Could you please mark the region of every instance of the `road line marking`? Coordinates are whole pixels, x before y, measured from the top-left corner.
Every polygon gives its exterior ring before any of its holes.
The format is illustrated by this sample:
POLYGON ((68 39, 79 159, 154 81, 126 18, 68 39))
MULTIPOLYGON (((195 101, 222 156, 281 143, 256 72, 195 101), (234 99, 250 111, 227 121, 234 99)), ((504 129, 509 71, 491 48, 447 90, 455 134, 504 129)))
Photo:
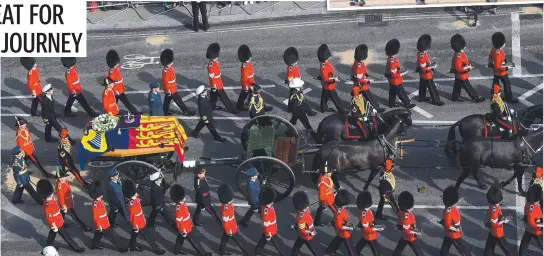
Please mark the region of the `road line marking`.
POLYGON ((528 107, 530 107, 534 105, 535 104, 533 104, 525 99, 523 98, 518 98, 519 102, 527 106, 528 107))
MULTIPOLYGON (((544 74, 522 74, 522 75, 515 77, 518 78, 528 78, 543 77, 544 75, 544 74)), ((475 76, 468 79, 473 80, 488 80, 493 79, 493 76, 475 76)), ((434 81, 437 82, 452 82, 454 81, 454 77, 450 77, 452 78, 435 78, 434 81)), ((406 79, 402 81, 404 82, 402 83, 413 83, 418 82, 419 84, 420 79, 406 79)), ((388 80, 375 80, 371 83, 376 84, 388 84, 388 80)), ((353 82, 348 80, 347 79, 344 83, 344 84, 351 85, 354 83, 353 82)))
POLYGON ((0 116, 4 116, 19 117, 29 117, 32 115, 24 113, 22 114, 5 113, 1 113, 0 116))
POLYGON ((182 98, 183 101, 185 101, 191 98, 192 98, 197 95, 195 92, 192 92, 192 93, 182 98))
POLYGON ((448 121, 430 120, 413 120, 412 122, 413 124, 424 125, 451 125, 457 122, 458 121, 448 121))
POLYGON ((511 14, 512 28, 512 56, 515 67, 513 70, 513 77, 518 77, 522 75, 521 54, 520 30, 520 17, 518 12, 512 12, 511 14))
MULTIPOLYGON (((518 193, 516 193, 516 211, 517 223, 516 227, 517 235, 517 246, 519 247, 524 231, 524 225, 519 224, 524 223, 523 219, 524 215, 524 211, 525 199, 518 193)), ((525 188, 525 179, 522 179, 522 185, 521 183, 522 188, 525 188)))
POLYGON ((544 87, 544 83, 539 84, 541 85, 536 86, 532 89, 526 92, 519 97, 525 99, 529 97, 538 91, 543 89, 544 87))
MULTIPOLYGON (((313 90, 311 88, 307 88, 303 90, 304 95, 305 94, 310 92, 311 91, 313 90)), ((289 99, 286 99, 282 102, 286 105, 288 105, 288 103, 289 99)))
MULTIPOLYGON (((414 110, 422 115, 427 118, 433 118, 433 115, 419 107, 420 106, 416 106, 412 109, 414 110)), ((413 91, 415 92, 410 93, 408 97, 411 99, 417 94, 418 94, 419 90, 413 91)))
POLYGON ((20 99, 33 98, 33 96, 27 95, 19 95, 17 96, 2 96, 1 99, 20 99))

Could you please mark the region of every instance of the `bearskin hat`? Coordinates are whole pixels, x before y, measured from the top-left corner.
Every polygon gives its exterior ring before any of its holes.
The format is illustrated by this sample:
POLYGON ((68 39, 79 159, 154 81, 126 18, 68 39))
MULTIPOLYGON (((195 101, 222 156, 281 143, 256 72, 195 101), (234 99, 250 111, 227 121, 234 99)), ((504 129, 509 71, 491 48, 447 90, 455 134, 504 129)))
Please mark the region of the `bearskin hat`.
POLYGON ((233 195, 234 193, 230 185, 226 184, 223 184, 218 187, 218 193, 219 201, 224 204, 226 204, 233 200, 234 195, 233 195))
POLYGON ((262 205, 266 205, 270 204, 274 202, 276 198, 276 190, 273 188, 269 186, 265 186, 262 191, 261 194, 260 199, 261 197, 261 203, 262 205))
POLYGON ((66 68, 69 68, 75 65, 76 63, 76 58, 74 57, 61 57, 61 61, 62 65, 66 68))
POLYGON ((175 184, 171 186, 170 191, 170 196, 172 200, 176 203, 177 203, 181 201, 185 198, 185 191, 183 187, 179 184, 175 184))
POLYGON ((459 52, 465 48, 466 44, 466 42, 463 36, 459 34, 456 34, 451 37, 450 42, 452 48, 455 52, 459 52))
POLYGON ((526 199, 527 203, 535 203, 540 201, 542 197, 542 189, 541 185, 537 184, 533 184, 528 188, 526 199))
POLYGON ((350 203, 349 192, 346 190, 342 189, 340 190, 339 190, 335 198, 335 200, 334 202, 337 207, 342 207, 347 205, 350 203))
POLYGON ((251 59, 251 51, 247 45, 243 44, 242 46, 241 44, 239 48, 238 46, 238 60, 240 60, 240 62, 245 62, 251 59))
POLYGON ((325 44, 321 44, 318 49, 317 53, 318 59, 320 62, 324 62, 329 58, 331 57, 331 53, 328 47, 329 46, 325 44))
POLYGON ((309 206, 309 198, 305 191, 296 191, 298 192, 294 193, 292 200, 293 205, 295 209, 300 211, 303 210, 309 206))
POLYGON ((361 44, 356 47, 354 55, 354 59, 358 61, 362 61, 365 60, 368 56, 368 48, 365 44, 361 44))
POLYGON ((443 193, 443 202, 446 207, 450 207, 456 204, 459 200, 459 195, 455 187, 454 186, 450 186, 446 188, 443 193))
POLYGON ((43 199, 47 198, 48 197, 54 193, 54 189, 53 186, 49 180, 45 179, 42 179, 38 181, 37 186, 37 192, 39 196, 43 199))
POLYGON ((31 70, 34 66, 36 62, 34 58, 30 57, 22 57, 20 58, 20 62, 27 70, 31 70))
POLYGON ((122 191, 125 198, 130 198, 136 194, 136 185, 132 180, 126 179, 122 184, 122 191))
POLYGON ((172 50, 170 49, 166 49, 162 51, 160 55, 160 61, 163 66, 166 66, 172 63, 173 63, 174 59, 174 54, 172 50))
POLYGON ((220 45, 217 43, 213 43, 208 46, 206 54, 206 58, 211 60, 219 57, 220 51, 220 45))
POLYGON ((503 198, 501 190, 499 188, 492 186, 488 191, 486 195, 487 200, 489 204, 499 204, 501 201, 502 203, 503 198))
POLYGON ((15 117, 16 121, 15 122, 15 126, 18 127, 20 126, 28 123, 27 120, 26 120, 23 118, 19 117, 15 117))
POLYGON ((401 210, 405 211, 414 207, 414 203, 415 204, 413 195, 409 192, 407 191, 403 191, 398 197, 398 203, 400 210, 401 210))
POLYGON ((110 68, 116 67, 115 66, 120 63, 120 58, 118 54, 115 50, 111 49, 113 50, 109 50, 106 56, 106 60, 107 64, 110 68))
POLYGON ((94 181, 89 188, 89 195, 92 199, 96 199, 101 196, 103 195, 102 183, 99 181, 94 181))
POLYGON ((500 48, 505 45, 506 40, 505 35, 501 32, 495 32, 492 36, 492 41, 494 48, 500 48))
POLYGON ((400 41, 397 39, 391 39, 391 40, 387 42, 385 49, 386 55, 389 56, 397 55, 400 49, 400 41))
POLYGON ((286 65, 291 65, 297 62, 299 58, 299 55, 297 49, 294 47, 290 47, 286 49, 284 53, 284 61, 286 65))
POLYGON ((357 207, 362 210, 363 209, 370 208, 372 205, 372 197, 370 192, 366 190, 364 190, 358 194, 356 204, 357 202, 357 207))
POLYGON ((424 34, 418 39, 417 44, 417 50, 421 52, 426 51, 431 48, 431 44, 432 40, 431 36, 428 34, 424 34))
POLYGON ((392 186, 387 180, 381 179, 379 182, 378 191, 379 189, 379 194, 382 195, 386 194, 386 193, 391 191, 393 190, 392 186))

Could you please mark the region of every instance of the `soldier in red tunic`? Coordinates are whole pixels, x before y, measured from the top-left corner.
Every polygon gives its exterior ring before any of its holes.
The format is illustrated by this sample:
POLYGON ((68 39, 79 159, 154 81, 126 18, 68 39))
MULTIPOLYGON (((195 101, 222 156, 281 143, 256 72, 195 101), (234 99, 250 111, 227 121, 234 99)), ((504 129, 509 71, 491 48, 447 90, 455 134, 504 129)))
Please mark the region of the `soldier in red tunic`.
POLYGON ((443 195, 443 202, 446 208, 443 211, 443 218, 442 223, 445 230, 445 234, 443 242, 440 251, 440 256, 444 256, 449 255, 449 251, 452 244, 456 248, 460 255, 470 255, 465 248, 461 242, 462 235, 461 222, 461 218, 459 210, 456 205, 459 200, 459 195, 457 191, 454 186, 449 186, 444 190, 443 195))
POLYGON ((452 63, 451 67, 450 72, 455 74, 455 80, 452 95, 452 101, 461 101, 460 96, 462 87, 466 91, 470 98, 476 103, 483 102, 486 98, 479 96, 472 86, 469 81, 469 72, 475 67, 470 64, 465 52, 464 51, 465 45, 466 47, 466 42, 463 36, 459 34, 455 34, 455 35, 451 37, 450 42, 452 49, 456 52, 452 59, 452 63))
POLYGON ((407 245, 408 245, 416 256, 422 256, 423 254, 417 245, 417 236, 422 234, 416 230, 416 220, 412 210, 414 206, 414 197, 410 192, 404 191, 398 196, 399 211, 397 215, 398 221, 397 228, 402 231, 402 235, 392 254, 394 256, 400 256, 407 245))
POLYGON ((519 247, 519 251, 518 255, 527 255, 528 248, 532 239, 536 240, 539 249, 542 250, 543 246, 543 217, 542 206, 539 204, 542 199, 542 188, 539 184, 535 184, 528 189, 524 211, 525 230, 519 247))
POLYGON ((342 243, 345 245, 348 255, 352 256, 356 255, 351 238, 351 232, 354 228, 352 223, 349 222, 348 210, 344 207, 350 203, 349 194, 347 190, 340 190, 335 198, 335 204, 336 208, 334 220, 335 230, 337 235, 331 242, 327 248, 325 252, 326 255, 334 255, 339 248, 342 243))
POLYGON ((360 254, 363 248, 368 244, 374 256, 382 256, 380 246, 377 242, 378 232, 383 231, 383 226, 379 225, 375 225, 374 218, 371 208, 372 206, 372 199, 371 194, 368 190, 363 190, 357 197, 357 206, 361 212, 360 219, 358 226, 362 232, 362 236, 360 240, 356 243, 355 248, 355 252, 360 254))
MULTIPOLYGON (((82 227, 85 232, 90 232, 91 230, 78 216, 74 208, 73 193, 72 195, 71 185, 67 182, 66 178, 68 175, 68 173, 63 171, 58 170, 56 176, 57 174, 57 181, 55 186, 56 188, 56 194, 58 202, 59 207, 60 207, 63 218, 66 218, 66 213, 69 213, 73 220, 75 220, 82 227)), ((65 223, 66 227, 69 227, 67 223, 65 223)))
POLYGON ((69 94, 68 100, 67 100, 64 111, 64 115, 68 117, 75 117, 75 114, 71 110, 73 104, 76 99, 90 117, 97 117, 99 114, 92 109, 87 102, 83 94, 82 95, 83 91, 78 74, 75 66, 76 62, 76 57, 62 57, 61 59, 62 65, 66 68, 65 73, 66 82, 69 94))
POLYGON ((162 74, 162 81, 163 89, 165 96, 163 106, 163 110, 165 115, 171 115, 173 114, 169 111, 171 102, 173 100, 186 116, 194 116, 196 113, 196 111, 189 109, 184 103, 181 97, 177 91, 176 75, 173 64, 174 58, 174 52, 170 49, 166 49, 161 52, 160 59, 161 64, 164 66, 162 74))
POLYGON ((366 101, 368 101, 377 112, 381 113, 385 111, 385 109, 380 107, 379 103, 375 100, 369 88, 370 82, 366 67, 364 60, 366 60, 368 56, 368 48, 365 44, 361 44, 356 47, 354 55, 354 62, 352 66, 352 74, 351 78, 355 86, 359 87, 363 96, 366 101))
POLYGON ((226 246, 231 237, 246 256, 252 255, 244 248, 240 240, 242 239, 238 235, 238 228, 235 216, 234 206, 232 202, 233 200, 233 192, 231 187, 226 184, 221 184, 218 189, 218 196, 221 203, 221 210, 223 233, 219 247, 219 255, 232 255, 233 253, 229 251, 226 251, 226 246))
POLYGON ((272 244, 280 255, 284 255, 281 250, 276 240, 278 230, 277 225, 276 213, 273 204, 276 198, 276 190, 269 186, 266 186, 261 193, 261 210, 262 226, 263 230, 263 234, 257 244, 255 250, 255 255, 260 256, 267 255, 263 253, 265 245, 269 240, 272 244))
POLYGON ((206 57, 209 61, 207 68, 209 78, 210 92, 210 102, 212 110, 219 110, 223 109, 219 106, 217 106, 217 99, 219 98, 223 103, 230 113, 235 114, 239 112, 232 106, 232 103, 224 89, 223 82, 221 77, 221 73, 220 66, 218 60, 220 53, 220 45, 217 43, 213 43, 208 46, 206 57))
POLYGON ((31 116, 39 116, 40 114, 37 109, 40 104, 42 100, 42 87, 40 79, 39 70, 37 67, 35 59, 31 57, 21 57, 20 60, 21 64, 28 70, 27 77, 27 85, 30 94, 33 98, 31 106, 31 116))
POLYGON ((387 56, 388 56, 385 69, 385 77, 387 77, 389 84, 389 100, 388 98, 389 107, 391 108, 395 107, 395 100, 397 95, 406 108, 412 108, 416 106, 411 102, 404 88, 403 83, 403 76, 407 74, 408 71, 401 72, 401 67, 399 62, 396 57, 400 49, 400 42, 396 39, 392 39, 386 44, 385 51, 387 56))
POLYGON ((430 59, 427 52, 431 47, 432 40, 430 35, 424 34, 418 39, 417 44, 417 66, 416 70, 420 75, 419 90, 419 94, 418 101, 421 102, 427 101, 430 99, 432 104, 439 106, 445 105, 441 100, 433 78, 434 69, 439 65, 431 63, 430 59), (426 98, 426 91, 429 90, 430 98, 426 98))
POLYGON ((16 121, 15 123, 17 135, 16 133, 16 144, 21 150, 25 152, 25 157, 24 155, 25 160, 30 160, 42 174, 46 178, 53 178, 54 175, 46 171, 44 167, 41 164, 38 158, 34 154, 35 150, 29 129, 28 130, 27 124, 28 122, 24 119, 20 117, 15 117, 16 121))
POLYGON ((503 216, 502 210, 500 204, 503 200, 502 192, 499 188, 495 187, 491 187, 488 191, 486 195, 487 200, 490 205, 487 213, 488 221, 486 225, 489 229, 489 234, 486 241, 484 252, 484 256, 491 256, 495 255, 495 246, 499 244, 499 247, 503 252, 505 256, 511 256, 511 255, 507 248, 505 239, 504 228, 503 226, 511 220, 511 216, 503 216))
POLYGON ((490 52, 488 59, 488 67, 492 68, 494 75, 493 84, 498 84, 502 82, 504 89, 504 93, 503 97, 507 103, 516 103, 520 100, 513 98, 510 81, 508 75, 508 71, 514 68, 513 64, 508 64, 503 48, 505 47, 506 39, 503 33, 497 32, 492 35, 492 39, 493 47, 490 52))
POLYGON ((291 255, 299 255, 302 245, 306 245, 312 254, 313 256, 317 256, 317 254, 310 242, 316 234, 316 230, 313 224, 313 220, 309 208, 309 199, 307 194, 303 191, 297 191, 293 196, 292 203, 297 212, 296 213, 296 224, 293 225, 293 228, 298 232, 298 236, 293 246, 292 250, 291 255))
POLYGON ((130 113, 137 114, 141 114, 141 112, 137 111, 133 104, 129 100, 125 93, 125 87, 121 71, 120 62, 120 58, 118 54, 115 50, 109 50, 106 56, 106 60, 109 70, 105 77, 109 77, 114 81, 113 90, 115 95, 116 101, 120 100, 126 106, 130 113))
POLYGON ((340 81, 338 77, 339 76, 335 76, 335 71, 333 66, 330 60, 331 54, 330 50, 326 44, 322 44, 318 49, 317 53, 318 59, 320 63, 320 74, 318 78, 321 82, 322 86, 322 91, 320 103, 320 111, 323 113, 327 111, 331 112, 334 110, 328 107, 328 102, 330 98, 332 100, 339 113, 346 113, 344 105, 340 100, 336 91, 337 82, 340 81))

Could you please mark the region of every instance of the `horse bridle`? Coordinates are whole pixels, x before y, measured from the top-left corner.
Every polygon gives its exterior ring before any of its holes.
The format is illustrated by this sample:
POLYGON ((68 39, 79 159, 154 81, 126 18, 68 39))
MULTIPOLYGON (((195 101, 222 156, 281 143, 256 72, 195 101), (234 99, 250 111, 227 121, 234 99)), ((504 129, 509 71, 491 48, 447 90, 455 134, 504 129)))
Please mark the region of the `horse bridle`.
POLYGON ((527 141, 524 136, 521 136, 522 141, 520 145, 524 150, 522 150, 522 157, 524 162, 531 162, 530 158, 532 158, 536 153, 542 150, 543 146, 543 142, 541 142, 539 147, 535 150, 527 141), (532 154, 528 152, 527 153, 527 149, 524 145, 526 144, 529 150, 530 149, 532 152, 532 154), (530 154, 530 157, 529 156, 530 154))
POLYGON ((381 145, 384 150, 384 159, 388 158, 387 157, 387 152, 391 152, 396 158, 397 156, 396 151, 398 148, 398 144, 395 143, 395 146, 392 145, 386 140, 384 135, 382 134, 378 136, 381 145))

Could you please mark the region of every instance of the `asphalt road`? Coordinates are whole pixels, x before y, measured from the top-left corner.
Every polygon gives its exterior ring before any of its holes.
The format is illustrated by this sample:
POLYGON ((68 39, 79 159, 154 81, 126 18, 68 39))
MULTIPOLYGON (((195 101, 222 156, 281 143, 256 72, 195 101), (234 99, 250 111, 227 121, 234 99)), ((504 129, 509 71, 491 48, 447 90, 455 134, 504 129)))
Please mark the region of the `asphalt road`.
MULTIPOLYGON (((190 107, 196 107, 195 98, 187 95, 199 85, 207 83, 205 51, 208 43, 219 42, 222 48, 220 60, 224 82, 231 100, 237 99, 240 64, 236 56, 237 47, 244 43, 252 48, 257 84, 268 85, 264 93, 265 102, 275 107, 271 114, 287 117, 283 102, 287 96, 287 89, 283 83, 285 68, 282 59, 283 51, 289 46, 297 47, 301 56, 299 63, 306 88, 312 90, 306 93, 314 108, 318 107, 320 92, 318 83, 314 78, 318 72, 316 53, 319 43, 327 43, 335 56, 333 62, 341 78, 348 79, 354 48, 360 43, 366 43, 371 49, 368 66, 371 74, 381 78, 385 63, 384 44, 393 37, 399 38, 402 46, 399 56, 402 65, 411 71, 415 69, 415 44, 420 34, 429 33, 434 37, 431 56, 440 66, 436 75, 440 93, 446 103, 442 108, 418 102, 419 109, 413 112, 417 124, 441 124, 457 120, 470 114, 488 112, 488 104, 454 103, 450 102, 452 82, 448 73, 452 52, 448 39, 455 33, 462 33, 467 41, 467 53, 476 68, 471 75, 475 78, 472 83, 481 95, 488 95, 492 73, 486 66, 493 31, 502 31, 510 41, 513 32, 519 36, 520 69, 512 79, 514 94, 527 96, 524 102, 513 106, 518 110, 528 104, 542 104, 542 95, 537 90, 542 88, 542 15, 519 14, 519 28, 511 28, 518 21, 509 8, 499 15, 482 17, 481 26, 469 29, 462 20, 443 12, 430 15, 393 16, 389 21, 378 24, 368 24, 344 17, 340 12, 336 18, 324 21, 300 20, 292 27, 262 23, 243 27, 221 27, 213 32, 196 34, 182 32, 156 36, 133 33, 124 35, 90 34, 88 44, 88 58, 78 60, 77 66, 88 101, 99 109, 101 88, 98 83, 107 70, 105 55, 110 48, 115 48, 123 56, 138 54, 149 57, 137 62, 151 62, 136 69, 125 69, 123 73, 130 99, 140 110, 147 111, 147 83, 160 79, 161 71, 158 56, 162 49, 172 47, 177 57, 175 63, 180 88, 188 89, 181 93, 190 107)), ((459 173, 459 169, 451 168, 441 148, 420 141, 406 146, 404 159, 396 161, 400 168, 397 174, 397 191, 408 190, 416 196, 416 218, 424 234, 421 239, 423 250, 428 255, 438 255, 444 229, 436 223, 441 217, 441 189, 453 184, 459 173), (427 187, 427 192, 419 193, 417 187, 427 187)), ((3 185, 2 206, 2 253, 6 255, 34 255, 45 243, 47 228, 43 221, 42 209, 31 202, 15 206, 10 203, 12 192, 3 185)), ((1 95, 2 131, 2 158, 8 159, 10 149, 15 145, 12 115, 23 115, 29 112, 30 99, 19 97, 27 94, 25 72, 16 59, 2 59, 1 95)), ((186 159, 196 159, 201 156, 224 157, 237 155, 242 149, 239 143, 239 131, 248 118, 247 112, 236 115, 220 111, 216 113, 220 133, 228 138, 228 142, 221 144, 213 141, 206 131, 200 139, 189 139, 186 159)), ((467 245, 473 255, 481 255, 487 234, 483 221, 487 206, 485 191, 480 191, 470 177, 460 189, 464 197, 461 201, 462 221, 467 245)), ((517 217, 512 225, 505 227, 511 253, 516 251, 516 244, 524 225, 519 220, 524 201, 516 196, 514 182, 504 190, 505 215, 517 217)), ((57 88, 56 100, 63 104, 66 100, 63 70, 59 59, 38 59, 43 80, 57 88)), ((289 251, 296 236, 289 228, 294 219, 294 212, 289 200, 277 204, 281 243, 285 253, 289 251)), ((55 145, 42 143, 43 125, 39 118, 29 118, 38 156, 51 170, 55 160, 55 145)), ((195 230, 195 239, 202 242, 208 250, 217 251, 221 232, 205 214, 205 227, 195 230)), ((419 140, 445 140, 447 129, 439 127, 413 127, 405 137, 419 140)), ((208 167, 210 183, 213 191, 222 181, 234 185, 233 169, 227 166, 208 167)), ((392 220, 384 222, 387 228, 379 238, 386 255, 390 254, 400 236, 392 220)), ((361 190, 368 173, 345 176, 341 182, 355 196, 361 190)), ((485 168, 482 174, 486 184, 497 184, 511 175, 511 171, 485 168)), ((314 241, 318 252, 322 253, 334 235, 333 227, 322 227, 314 241)), ((76 191, 77 212, 91 225, 89 204, 90 200, 83 192, 76 191)), ((252 251, 260 234, 260 227, 255 216, 250 227, 241 231, 252 251)), ((161 225, 154 236, 163 248, 172 251, 175 236, 161 225)), ((315 185, 304 175, 297 175, 297 190, 308 191, 312 203, 316 201, 315 185)), ((88 118, 80 111, 77 118, 64 120, 73 134, 78 138, 83 124, 88 118)), ((387 99, 387 83, 377 80, 371 88, 383 104, 387 99)), ((83 234, 75 227, 70 229, 78 241, 89 248, 93 234, 83 234)), ((409 72, 406 84, 408 92, 417 91, 417 75, 409 72)), ((90 179, 103 179, 106 168, 90 167, 90 179)), ((192 174, 186 172, 179 183, 192 191, 192 174)), ((340 97, 347 102, 351 85, 340 83, 340 97)), ((239 219, 246 209, 244 199, 237 195, 237 212, 239 219)), ((196 125, 195 119, 183 119, 182 124, 189 131, 196 125)), ((128 243, 128 225, 116 231, 125 238, 120 243, 128 243)), ((324 115, 319 114, 310 121, 315 128, 324 115)), ((92 255, 115 254, 110 249, 102 252, 85 252, 92 255)), ((350 218, 355 224, 357 208, 350 208, 350 218)), ((512 58, 512 43, 507 41, 507 57, 512 58)), ((139 64, 124 59, 125 67, 133 67, 139 64)), ((72 255, 69 249, 61 249, 61 255, 72 255)), ((376 180, 370 190, 377 197, 376 180)), ((354 238, 359 240, 360 232, 354 231, 354 238)))

